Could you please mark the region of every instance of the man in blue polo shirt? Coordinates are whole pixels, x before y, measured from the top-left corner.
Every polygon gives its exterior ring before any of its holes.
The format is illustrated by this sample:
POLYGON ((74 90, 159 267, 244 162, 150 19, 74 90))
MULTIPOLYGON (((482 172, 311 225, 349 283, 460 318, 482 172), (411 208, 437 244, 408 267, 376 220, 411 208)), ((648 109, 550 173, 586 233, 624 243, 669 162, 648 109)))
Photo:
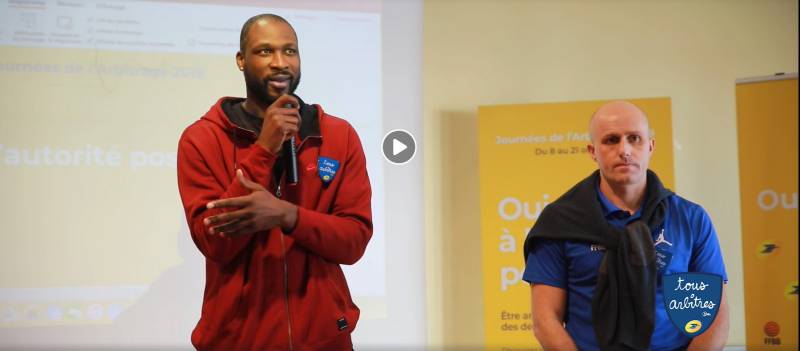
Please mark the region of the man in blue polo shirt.
POLYGON ((645 113, 631 102, 615 101, 603 105, 592 117, 589 125, 591 140, 588 150, 599 169, 544 209, 525 241, 526 268, 522 278, 531 284, 534 334, 545 350, 721 350, 728 336, 728 309, 724 285, 718 315, 707 331, 691 340, 674 327, 664 309, 661 275, 682 272, 700 272, 720 275, 726 283, 727 277, 717 237, 709 217, 702 207, 678 196, 663 187, 656 174, 647 168, 655 145, 645 113))

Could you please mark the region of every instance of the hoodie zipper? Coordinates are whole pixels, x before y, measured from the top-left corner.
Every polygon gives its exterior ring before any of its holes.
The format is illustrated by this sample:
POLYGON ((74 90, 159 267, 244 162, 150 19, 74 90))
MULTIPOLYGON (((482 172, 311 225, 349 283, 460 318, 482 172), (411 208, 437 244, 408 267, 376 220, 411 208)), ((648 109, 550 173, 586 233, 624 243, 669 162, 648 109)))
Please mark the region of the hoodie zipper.
MULTIPOLYGON (((288 253, 286 250, 284 239, 285 234, 281 230, 280 239, 283 256, 283 267, 284 289, 284 300, 287 314, 287 329, 289 340, 289 351, 293 351, 292 326, 289 300, 288 281, 288 262, 286 257, 288 253)), ((283 196, 282 189, 282 185, 284 182, 285 172, 276 183, 276 191, 275 195, 279 198, 283 196)), ((302 146, 308 138, 321 138, 321 136, 310 136, 301 140, 297 148, 297 152, 299 153, 302 146)))
MULTIPOLYGON (((290 308, 289 300, 288 277, 288 270, 287 255, 288 253, 285 246, 284 237, 285 235, 282 231, 279 233, 280 237, 281 248, 283 259, 283 267, 284 289, 284 301, 286 309, 287 323, 287 327, 289 346, 289 350, 293 351, 292 328, 290 308)), ((284 177, 283 174, 277 184, 276 191, 276 196, 280 198, 282 194, 281 193, 281 185, 283 182, 284 177)))
POLYGON ((290 308, 289 307, 288 281, 288 266, 286 256, 287 253, 285 249, 284 238, 284 234, 280 233, 281 237, 280 242, 281 240, 282 251, 284 251, 283 257, 284 279, 284 300, 286 308, 287 314, 287 326, 289 342, 289 351, 293 350, 292 332, 290 308))

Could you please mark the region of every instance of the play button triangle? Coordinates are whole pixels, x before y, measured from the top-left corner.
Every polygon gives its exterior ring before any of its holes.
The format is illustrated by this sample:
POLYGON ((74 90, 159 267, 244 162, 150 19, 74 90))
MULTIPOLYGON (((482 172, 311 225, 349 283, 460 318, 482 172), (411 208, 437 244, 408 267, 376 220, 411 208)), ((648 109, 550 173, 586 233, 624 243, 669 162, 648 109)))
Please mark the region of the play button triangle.
POLYGON ((393 156, 395 156, 403 151, 407 149, 407 145, 397 140, 398 139, 393 139, 392 142, 392 150, 393 156))

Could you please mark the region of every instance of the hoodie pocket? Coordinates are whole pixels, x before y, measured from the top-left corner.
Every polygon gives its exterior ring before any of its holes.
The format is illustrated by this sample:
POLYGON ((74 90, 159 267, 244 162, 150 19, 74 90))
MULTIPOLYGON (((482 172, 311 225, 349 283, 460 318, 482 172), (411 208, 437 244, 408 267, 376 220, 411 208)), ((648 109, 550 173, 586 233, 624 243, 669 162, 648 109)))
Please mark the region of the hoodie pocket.
POLYGON ((350 332, 355 323, 351 309, 352 303, 346 290, 347 289, 344 277, 338 267, 326 262, 316 266, 324 270, 324 275, 314 277, 309 281, 308 292, 304 299, 292 317, 295 323, 302 332, 297 336, 305 340, 304 344, 311 345, 322 343, 350 332))
POLYGON ((217 349, 221 345, 230 345, 233 341, 232 336, 236 335, 235 331, 240 328, 244 319, 242 312, 243 308, 246 282, 240 271, 226 276, 218 276, 215 284, 211 284, 206 287, 207 292, 204 299, 201 320, 198 327, 203 326, 193 333, 193 341, 198 349, 217 349), (202 330, 202 334, 195 335, 198 330, 202 330), (214 291, 208 295, 208 290, 214 291), (197 337, 196 344, 194 338, 197 337))

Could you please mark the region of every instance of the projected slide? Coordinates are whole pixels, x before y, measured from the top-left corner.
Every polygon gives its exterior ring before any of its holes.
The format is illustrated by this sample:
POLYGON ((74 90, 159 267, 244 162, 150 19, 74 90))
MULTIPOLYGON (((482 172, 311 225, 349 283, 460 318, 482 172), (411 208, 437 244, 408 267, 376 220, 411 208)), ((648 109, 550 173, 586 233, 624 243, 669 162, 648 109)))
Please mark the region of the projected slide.
MULTIPOLYGON (((381 14, 374 8, 344 10, 258 7, 251 5, 153 1, 130 1, 0 0, 0 107, 0 162, 2 209, 6 222, 0 246, 0 345, 45 327, 55 343, 86 338, 100 342, 113 325, 166 323, 144 337, 185 343, 199 315, 204 281, 204 262, 188 234, 176 184, 176 143, 183 129, 204 114, 220 96, 244 96, 244 81, 234 62, 242 23, 254 14, 270 12, 281 14, 297 29, 304 76, 296 93, 307 102, 318 103, 329 113, 346 119, 355 127, 364 145, 373 191, 374 234, 364 257, 354 266, 344 268, 356 303, 362 307, 362 319, 386 318, 386 250, 384 226, 384 165, 379 144, 384 128, 382 118, 382 93, 381 14)), ((106 340, 136 339, 135 331, 128 331, 106 340)))

